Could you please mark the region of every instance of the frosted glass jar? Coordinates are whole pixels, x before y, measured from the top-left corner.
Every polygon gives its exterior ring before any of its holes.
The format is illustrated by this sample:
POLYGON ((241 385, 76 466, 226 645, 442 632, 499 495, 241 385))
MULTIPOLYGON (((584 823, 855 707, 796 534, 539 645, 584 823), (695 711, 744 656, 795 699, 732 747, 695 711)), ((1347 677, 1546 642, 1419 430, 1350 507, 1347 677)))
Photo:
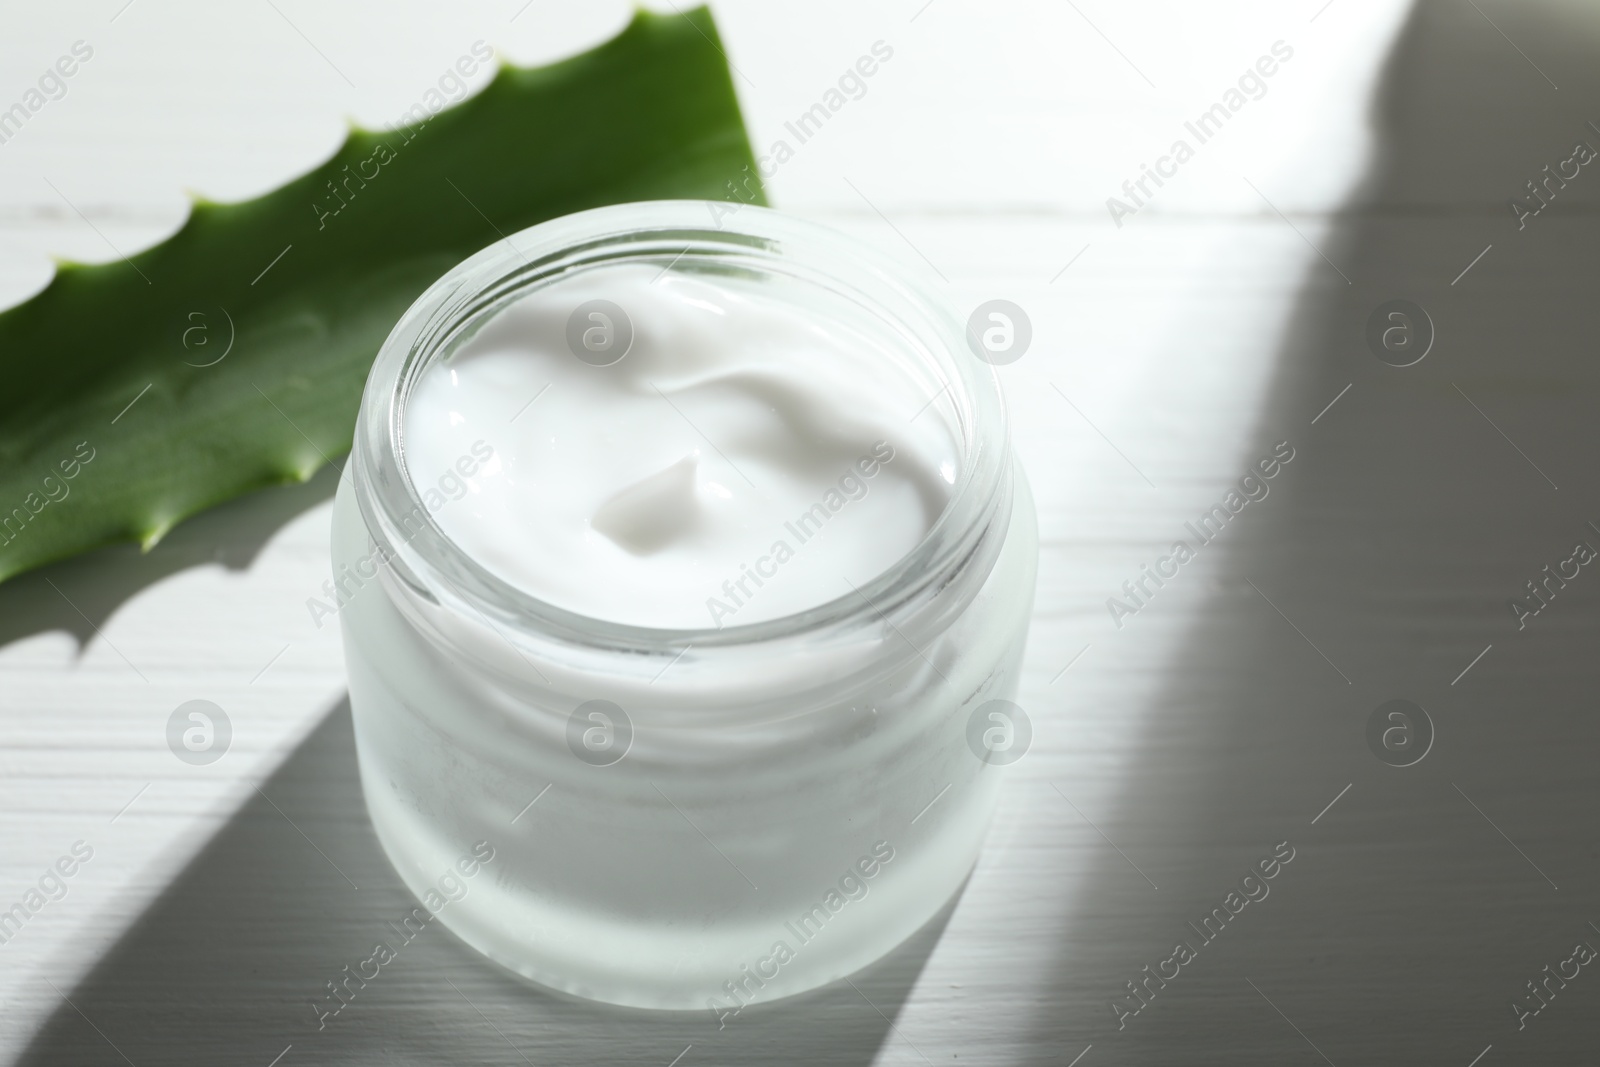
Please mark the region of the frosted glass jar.
POLYGON ((620 205, 556 219, 493 245, 448 273, 413 304, 384 344, 365 388, 349 470, 335 500, 333 556, 363 791, 381 844, 421 905, 486 956, 538 982, 582 997, 647 1008, 711 1009, 724 1024, 745 1004, 790 995, 851 974, 908 938, 956 893, 976 860, 1007 751, 985 747, 998 722, 989 702, 1013 698, 1033 599, 1038 544, 1032 498, 1012 453, 994 369, 969 353, 961 326, 917 270, 835 233, 764 209, 677 201, 620 205), (825 313, 866 320, 895 346, 929 401, 917 418, 944 420, 961 456, 949 503, 922 543, 859 591, 779 619, 707 630, 653 630, 586 618, 544 603, 498 578, 443 535, 407 469, 402 429, 407 393, 420 374, 511 300, 566 276, 623 261, 758 280, 825 313))

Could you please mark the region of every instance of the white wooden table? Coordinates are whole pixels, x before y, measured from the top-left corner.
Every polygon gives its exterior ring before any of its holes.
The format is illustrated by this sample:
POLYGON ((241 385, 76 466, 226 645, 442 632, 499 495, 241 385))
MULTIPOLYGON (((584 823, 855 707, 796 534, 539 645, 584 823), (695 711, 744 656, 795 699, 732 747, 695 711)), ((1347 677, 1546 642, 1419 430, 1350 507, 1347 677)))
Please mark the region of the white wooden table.
MULTIPOLYGON (((1002 371, 1042 514, 1041 587, 1020 700, 1037 727, 976 872, 938 924, 849 984, 747 1014, 720 1032, 708 1016, 623 1012, 532 991, 430 930, 323 1031, 308 1004, 410 904, 372 839, 358 791, 336 628, 314 629, 304 605, 324 580, 332 474, 236 502, 180 526, 155 551, 110 550, 0 585, 0 910, 23 897, 78 841, 94 853, 0 950, 0 1055, 17 1064, 918 1064, 1474 1064, 1587 1062, 1600 1040, 1600 974, 1569 960, 1578 941, 1600 946, 1600 660, 1593 645, 1600 577, 1585 565, 1521 629, 1508 603, 1585 541, 1600 549, 1598 173, 1586 166, 1520 231, 1506 201, 1583 139, 1600 147, 1600 17, 1554 1, 1258 3, 1228 6, 946 0, 776 5, 747 0, 715 6, 758 151, 880 39, 894 58, 770 183, 775 203, 932 261, 959 309, 1004 296, 1032 317, 1033 349, 1002 371), (1118 627, 1106 604, 1283 441, 1295 456, 1225 530, 1118 627), (1119 227, 1105 206, 1281 39, 1294 56, 1119 227), (1372 311, 1400 297, 1425 307, 1437 334, 1425 360, 1404 369, 1380 363, 1363 338, 1372 311), (235 736, 220 762, 189 767, 167 750, 164 725, 177 704, 200 697, 226 708, 235 736), (1366 741, 1374 709, 1397 697, 1425 708, 1434 738, 1420 763, 1387 766, 1366 741), (1294 857, 1212 942, 1195 929, 1281 841, 1294 857), (1194 956, 1136 1001, 1126 985, 1162 968, 1183 939, 1194 956)), ((606 37, 627 19, 624 4, 507 0, 449 12, 427 5, 107 1, 10 11, 0 41, 0 109, 78 39, 95 51, 57 99, 0 148, 0 300, 20 300, 48 278, 48 252, 97 261, 153 242, 182 222, 185 187, 225 200, 265 191, 320 160, 343 134, 343 116, 390 121, 478 38, 520 62, 548 61, 606 37)))

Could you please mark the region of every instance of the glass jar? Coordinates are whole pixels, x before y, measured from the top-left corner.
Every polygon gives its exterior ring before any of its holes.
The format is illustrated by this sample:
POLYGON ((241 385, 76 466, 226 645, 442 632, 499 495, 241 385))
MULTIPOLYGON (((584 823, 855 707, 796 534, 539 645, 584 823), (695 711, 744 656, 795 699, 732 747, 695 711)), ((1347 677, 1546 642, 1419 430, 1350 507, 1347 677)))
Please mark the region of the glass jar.
POLYGON ((958 891, 975 860, 993 808, 1001 765, 1017 753, 993 741, 1017 682, 1036 580, 1037 536, 1032 499, 1012 451, 994 369, 968 351, 962 328, 916 270, 834 232, 763 208, 668 200, 601 208, 543 223, 491 246, 450 271, 416 301, 383 344, 365 389, 349 468, 334 511, 333 557, 362 785, 378 839, 422 906, 485 955, 539 983, 579 996, 645 1008, 710 1009, 724 1022, 744 1004, 794 994, 845 976, 885 954, 927 922, 958 891), (555 280, 624 260, 682 272, 739 273, 829 313, 869 318, 929 398, 918 418, 943 419, 961 458, 948 504, 921 544, 858 591, 791 616, 717 629, 664 631, 587 618, 542 602, 497 577, 445 536, 407 470, 402 418, 413 382, 505 305, 555 280))

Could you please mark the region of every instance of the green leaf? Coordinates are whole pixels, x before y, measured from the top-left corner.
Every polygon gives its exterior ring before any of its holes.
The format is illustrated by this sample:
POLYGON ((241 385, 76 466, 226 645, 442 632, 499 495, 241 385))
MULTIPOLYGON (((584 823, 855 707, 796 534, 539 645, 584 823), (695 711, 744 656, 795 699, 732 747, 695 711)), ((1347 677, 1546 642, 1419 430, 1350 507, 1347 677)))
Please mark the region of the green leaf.
POLYGON ((759 190, 744 184, 756 171, 711 15, 700 9, 673 17, 639 13, 618 38, 570 60, 534 70, 504 66, 477 96, 414 125, 384 132, 354 130, 328 163, 262 198, 230 205, 197 200, 185 225, 172 238, 125 261, 95 266, 64 264, 40 294, 0 315, 0 578, 123 539, 151 546, 181 518, 256 488, 302 480, 349 449, 361 390, 374 356, 393 323, 428 284, 465 257, 502 236, 552 217, 611 203, 650 199, 727 197, 736 181, 746 202, 763 202, 759 190))

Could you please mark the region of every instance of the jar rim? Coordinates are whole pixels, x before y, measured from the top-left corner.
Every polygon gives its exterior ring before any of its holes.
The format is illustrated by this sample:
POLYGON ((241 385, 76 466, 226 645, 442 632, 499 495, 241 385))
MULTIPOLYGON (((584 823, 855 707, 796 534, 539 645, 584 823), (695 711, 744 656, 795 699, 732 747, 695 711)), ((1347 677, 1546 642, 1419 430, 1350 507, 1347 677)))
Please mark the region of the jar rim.
POLYGON ((354 495, 372 541, 397 581, 426 600, 529 636, 580 646, 648 652, 754 644, 889 618, 965 563, 1010 495, 1009 430, 997 372, 969 351, 965 332, 937 291, 931 271, 816 223, 758 206, 695 200, 661 200, 612 205, 563 216, 504 237, 455 266, 425 290, 399 320, 381 347, 363 392, 352 450, 354 495), (406 465, 404 422, 409 393, 424 371, 452 352, 455 344, 528 290, 569 273, 611 263, 654 263, 666 272, 685 259, 696 266, 713 260, 839 287, 895 328, 926 363, 932 380, 942 383, 924 406, 945 416, 961 454, 960 466, 945 507, 917 545, 863 585, 803 611, 747 623, 680 629, 641 626, 588 616, 541 599, 476 561, 436 523, 406 465))

